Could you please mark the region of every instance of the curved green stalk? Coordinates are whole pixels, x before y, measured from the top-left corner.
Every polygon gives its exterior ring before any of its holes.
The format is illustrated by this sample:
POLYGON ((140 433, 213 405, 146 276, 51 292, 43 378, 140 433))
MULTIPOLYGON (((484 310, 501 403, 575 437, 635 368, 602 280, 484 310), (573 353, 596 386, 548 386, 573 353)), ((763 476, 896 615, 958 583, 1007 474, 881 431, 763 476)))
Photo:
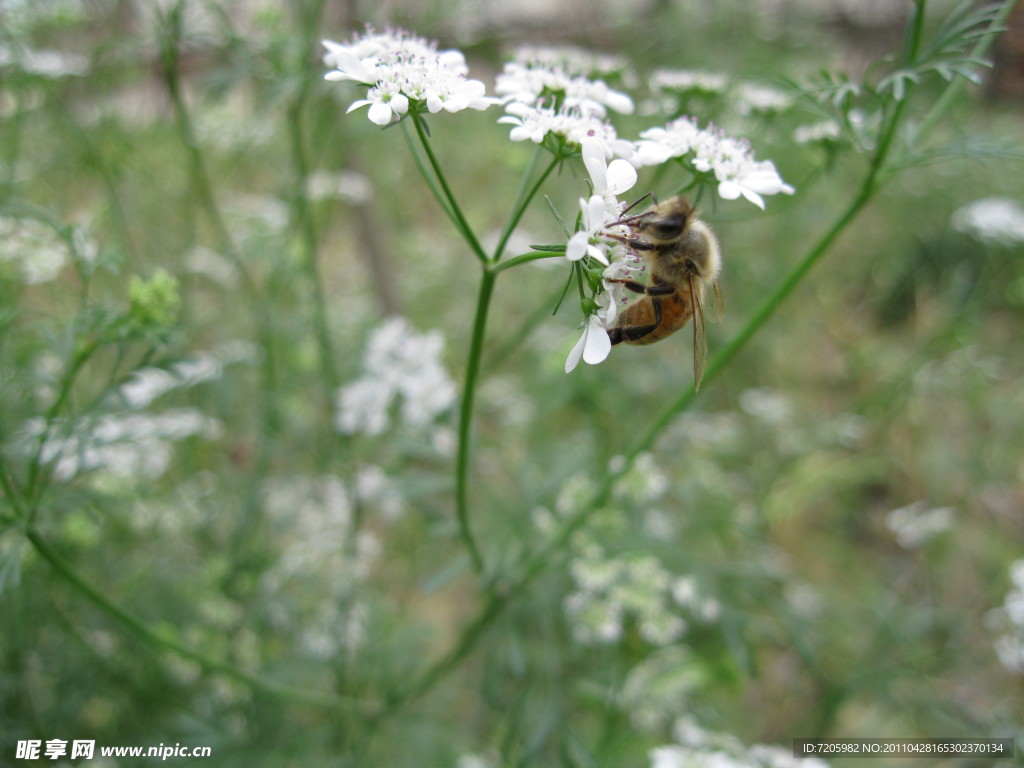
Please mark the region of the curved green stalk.
MULTIPOLYGON (((525 192, 526 186, 534 167, 537 154, 534 158, 523 177, 523 183, 520 193, 517 197, 517 202, 495 249, 492 260, 494 262, 498 262, 512 233, 524 214, 528 206, 553 170, 558 166, 562 158, 558 155, 554 155, 551 161, 529 190, 525 192)), ((538 147, 538 153, 543 150, 538 147)))
POLYGON ((456 512, 460 533, 468 549, 474 569, 478 574, 483 572, 484 563, 469 524, 468 502, 468 472, 471 452, 470 448, 471 426, 476 387, 481 361, 487 319, 496 276, 494 272, 486 269, 482 271, 461 402, 458 429, 458 448, 456 462, 456 486, 455 490, 456 512))
POLYGON ((443 206, 455 225, 474 253, 484 265, 488 262, 488 258, 472 229, 468 224, 458 204, 436 157, 430 145, 429 138, 425 129, 422 116, 417 111, 412 111, 411 116, 418 135, 432 169, 443 193, 448 206, 443 206))

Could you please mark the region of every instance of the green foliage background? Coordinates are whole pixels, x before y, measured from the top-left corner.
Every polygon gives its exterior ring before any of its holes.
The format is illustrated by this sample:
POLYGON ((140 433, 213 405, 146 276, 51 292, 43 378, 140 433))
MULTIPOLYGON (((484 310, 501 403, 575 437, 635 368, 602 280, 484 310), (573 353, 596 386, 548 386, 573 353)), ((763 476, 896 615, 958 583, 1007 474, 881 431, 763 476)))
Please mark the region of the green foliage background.
MULTIPOLYGON (((702 68, 775 85, 865 65, 840 30, 795 14, 772 26, 753 3, 653 5, 645 12, 602 11, 604 24, 578 29, 472 26, 473 9, 424 4, 383 18, 331 4, 191 4, 0 3, 8 61, 0 65, 0 216, 40 223, 71 256, 57 279, 34 286, 0 273, 3 481, 0 503, 0 763, 11 763, 18 739, 95 739, 98 744, 209 744, 212 765, 450 765, 472 753, 495 765, 643 765, 683 715, 743 741, 788 745, 794 737, 1020 736, 1022 678, 998 664, 991 617, 1010 589, 1008 566, 1024 554, 1023 246, 983 244, 950 227, 952 212, 979 197, 1021 198, 1021 108, 970 90, 941 129, 945 162, 916 163, 884 188, 791 297, 649 450, 661 492, 621 488, 525 589, 504 600, 503 578, 546 540, 536 520, 573 509, 572 488, 593 488, 666 404, 692 385, 687 340, 615 351, 605 364, 563 373, 564 358, 578 335, 574 306, 549 315, 565 276, 544 261, 515 268, 498 283, 488 324, 473 430, 468 508, 487 568, 478 580, 456 529, 451 452, 436 444, 455 432, 454 412, 436 433, 394 427, 379 437, 341 436, 333 426, 336 389, 360 376, 368 335, 391 313, 444 334, 446 368, 461 382, 478 284, 474 261, 418 178, 400 129, 379 130, 360 113, 343 115, 358 90, 322 80, 319 39, 342 39, 365 22, 399 25, 467 52, 472 75, 490 83, 510 43, 572 43, 628 55, 641 73, 655 66, 702 68), (249 345, 213 378, 168 392, 153 410, 195 409, 218 427, 181 436, 164 473, 84 471, 67 478, 36 453, 40 425, 64 437, 130 410, 116 393, 140 369, 173 365, 239 340, 249 345), (720 613, 692 625, 681 641, 656 648, 629 624, 618 642, 588 646, 575 639, 564 601, 575 588, 571 566, 588 543, 620 559, 652 554, 669 573, 691 577, 720 613), (329 488, 340 487, 348 514, 307 540, 268 501, 269 488, 329 488), (886 524, 889 511, 916 503, 956 510, 951 529, 915 548, 901 547, 886 524), (310 174, 345 170, 363 174, 374 190, 369 201, 309 197, 310 174), (27 48, 84 56, 86 74, 51 77, 16 63, 27 48), (235 282, 219 282, 189 265, 198 246, 216 252, 235 282), (357 476, 372 465, 391 479, 390 497, 356 496, 357 476), (430 666, 464 642, 449 667, 430 666)), ((797 195, 769 201, 767 216, 703 200, 725 251, 725 318, 708 329, 712 354, 733 336, 854 195, 866 159, 793 145, 791 128, 817 118, 811 108, 744 126, 760 157, 772 158, 797 195)), ((476 231, 498 232, 534 148, 510 142, 494 110, 428 117, 433 147, 476 231)), ((580 164, 553 177, 544 191, 565 215, 586 189, 580 164)), ((523 244, 557 242, 562 233, 540 199, 523 218, 523 244)), ((927 106, 946 84, 935 77, 914 94, 927 106)), ((634 135, 653 121, 632 115, 619 134, 634 135)), ((699 118, 729 121, 721 105, 705 104, 699 118)), ((640 180, 664 194, 674 182, 647 175, 640 180)))

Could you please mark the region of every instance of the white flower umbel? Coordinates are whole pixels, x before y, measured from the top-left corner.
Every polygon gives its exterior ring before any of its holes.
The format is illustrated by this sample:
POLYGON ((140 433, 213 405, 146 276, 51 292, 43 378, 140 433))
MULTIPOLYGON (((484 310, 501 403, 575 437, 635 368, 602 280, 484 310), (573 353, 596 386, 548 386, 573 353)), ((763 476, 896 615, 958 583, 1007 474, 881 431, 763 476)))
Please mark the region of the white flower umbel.
POLYGON ((562 107, 578 110, 582 114, 604 117, 608 108, 622 114, 631 114, 635 106, 630 97, 609 87, 603 80, 592 80, 580 74, 574 73, 561 63, 553 65, 536 61, 513 61, 505 64, 502 72, 496 77, 495 91, 507 104, 515 103, 536 106, 553 102, 562 107))
POLYGON ((598 116, 584 113, 576 108, 561 107, 557 108, 513 102, 506 106, 506 113, 497 123, 513 125, 510 135, 512 141, 531 141, 540 145, 551 135, 566 143, 579 145, 588 136, 600 141, 607 155, 627 159, 631 158, 634 146, 632 142, 619 138, 613 126, 598 116))
POLYGON ((701 129, 693 118, 683 116, 664 127, 651 128, 643 132, 631 162, 637 166, 658 165, 676 157, 689 164, 695 172, 713 177, 718 183, 718 195, 724 199, 733 200, 741 196, 763 209, 765 204, 762 195, 791 194, 796 190, 784 182, 771 161, 757 161, 748 142, 727 135, 713 128, 701 129))
POLYGON ((368 116, 371 121, 382 126, 399 119, 413 106, 424 107, 432 114, 442 111, 457 112, 467 108, 482 110, 499 101, 486 95, 486 89, 482 81, 466 79, 468 70, 463 54, 457 50, 438 51, 434 43, 400 30, 377 34, 369 29, 366 34, 356 37, 350 44, 341 44, 328 40, 322 42, 327 51, 324 57, 325 65, 335 68, 324 77, 333 81, 351 81, 370 86, 367 97, 353 103, 347 111, 369 106, 368 116))

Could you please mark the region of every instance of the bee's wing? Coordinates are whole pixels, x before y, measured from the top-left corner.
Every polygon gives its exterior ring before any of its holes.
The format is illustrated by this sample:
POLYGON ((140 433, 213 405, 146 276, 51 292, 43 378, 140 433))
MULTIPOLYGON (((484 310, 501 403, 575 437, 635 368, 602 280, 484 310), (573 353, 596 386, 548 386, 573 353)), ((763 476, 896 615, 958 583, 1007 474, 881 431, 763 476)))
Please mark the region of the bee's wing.
POLYGON ((709 305, 711 321, 715 322, 719 322, 722 318, 724 311, 724 298, 720 282, 717 278, 712 284, 712 290, 709 305))
POLYGON ((692 323, 693 327, 693 361, 695 392, 699 390, 705 367, 707 356, 707 348, 704 323, 702 285, 692 275, 688 277, 693 313, 692 323))

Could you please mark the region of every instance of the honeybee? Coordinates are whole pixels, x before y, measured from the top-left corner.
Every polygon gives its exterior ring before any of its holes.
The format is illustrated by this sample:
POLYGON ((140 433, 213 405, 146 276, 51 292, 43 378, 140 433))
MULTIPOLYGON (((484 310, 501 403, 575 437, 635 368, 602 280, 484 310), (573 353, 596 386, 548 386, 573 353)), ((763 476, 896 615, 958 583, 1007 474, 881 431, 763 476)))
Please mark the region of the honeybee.
POLYGON ((718 279, 721 267, 720 247, 717 238, 709 226, 699 218, 696 209, 681 195, 653 206, 645 212, 618 220, 615 224, 630 227, 632 236, 605 233, 644 256, 650 267, 650 279, 647 284, 627 279, 607 279, 643 296, 619 314, 608 334, 613 345, 621 343, 644 345, 656 342, 684 327, 693 318, 693 359, 695 390, 699 390, 707 355, 704 321, 704 299, 706 289, 710 286, 714 294, 716 312, 720 313, 723 305, 718 279))

